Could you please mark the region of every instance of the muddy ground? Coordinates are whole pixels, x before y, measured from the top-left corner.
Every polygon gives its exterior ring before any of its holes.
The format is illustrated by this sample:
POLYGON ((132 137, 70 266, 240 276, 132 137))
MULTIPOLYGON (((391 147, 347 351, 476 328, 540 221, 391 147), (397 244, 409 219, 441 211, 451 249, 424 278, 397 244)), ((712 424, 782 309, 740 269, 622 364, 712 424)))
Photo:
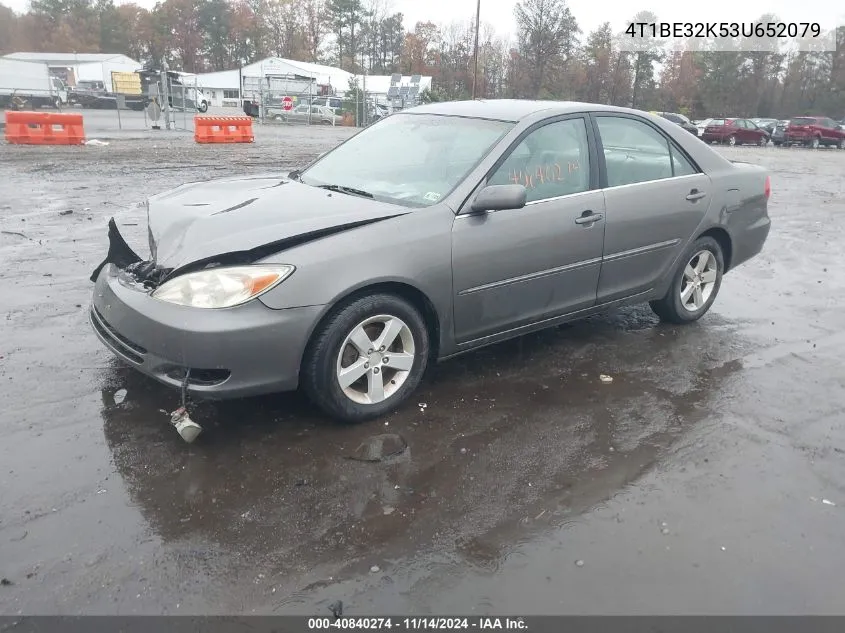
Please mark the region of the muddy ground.
POLYGON ((845 251, 845 151, 764 148, 723 149, 730 157, 757 162, 772 169, 772 232, 763 254, 727 275, 711 313, 687 328, 660 325, 647 307, 630 308, 489 348, 432 368, 414 401, 387 418, 351 427, 328 422, 297 394, 201 406, 195 414, 207 429, 195 445, 185 445, 166 422, 178 395, 119 365, 94 337, 86 320, 91 271, 106 251, 106 223, 113 214, 126 237, 144 253, 143 215, 137 205, 146 195, 193 179, 294 167, 348 135, 345 129, 277 129, 248 146, 197 147, 186 134, 113 139, 108 147, 24 148, 0 145, 0 318, 0 579, 0 614, 320 613, 340 598, 347 614, 410 613, 783 613, 844 613, 845 529, 845 251), (404 435, 411 449, 390 463, 362 463, 345 459, 365 438, 387 431, 404 435), (127 391, 123 404, 115 404, 114 393, 127 391))

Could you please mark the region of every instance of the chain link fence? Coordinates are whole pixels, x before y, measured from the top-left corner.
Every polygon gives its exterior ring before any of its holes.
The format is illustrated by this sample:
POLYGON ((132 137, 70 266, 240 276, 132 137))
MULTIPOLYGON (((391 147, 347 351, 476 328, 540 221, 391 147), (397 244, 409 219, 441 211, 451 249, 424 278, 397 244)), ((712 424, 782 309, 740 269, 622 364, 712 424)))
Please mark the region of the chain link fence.
MULTIPOLYGON (((102 80, 67 81, 50 73, 51 69, 45 65, 39 68, 38 76, 20 77, 0 73, 0 105, 10 109, 30 109, 47 108, 84 113, 86 128, 96 132, 156 130, 193 131, 195 114, 236 115, 248 114, 259 125, 326 126, 365 127, 404 107, 415 105, 415 101, 391 98, 387 94, 367 91, 366 80, 342 86, 320 84, 310 78, 261 77, 239 76, 241 89, 207 87, 199 85, 198 76, 165 69, 144 69, 137 72, 113 73, 102 80)), ((33 64, 27 62, 25 71, 33 75, 33 64)))

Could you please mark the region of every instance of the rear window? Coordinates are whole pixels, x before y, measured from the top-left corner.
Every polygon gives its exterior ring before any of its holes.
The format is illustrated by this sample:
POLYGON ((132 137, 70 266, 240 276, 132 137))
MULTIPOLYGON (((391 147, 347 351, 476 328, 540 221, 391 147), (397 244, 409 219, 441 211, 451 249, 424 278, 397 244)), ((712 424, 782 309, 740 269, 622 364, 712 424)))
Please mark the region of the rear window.
POLYGON ((818 121, 814 118, 806 117, 800 117, 791 120, 790 123, 794 125, 813 125, 818 121))
POLYGON ((721 126, 725 125, 726 121, 725 119, 712 119, 708 124, 708 126, 721 126))

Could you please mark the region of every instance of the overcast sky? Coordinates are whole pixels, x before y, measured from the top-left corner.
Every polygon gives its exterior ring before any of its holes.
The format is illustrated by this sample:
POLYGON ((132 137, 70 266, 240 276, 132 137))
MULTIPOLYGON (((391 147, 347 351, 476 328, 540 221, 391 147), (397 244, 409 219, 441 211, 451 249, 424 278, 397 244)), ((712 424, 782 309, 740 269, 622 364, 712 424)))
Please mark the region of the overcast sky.
MULTIPOLYGON (((673 0, 569 0, 569 5, 585 34, 606 21, 610 21, 615 31, 622 31, 631 17, 640 10, 651 10, 661 21, 678 22, 752 21, 765 13, 774 13, 784 22, 819 22, 824 30, 845 24, 845 4, 839 0, 745 0, 741 3, 734 0, 709 0, 705 2, 686 2, 673 0)), ((417 21, 432 21, 440 24, 474 19, 477 0, 380 0, 389 3, 393 11, 402 11, 406 17, 405 24, 410 30, 417 21)), ((489 23, 504 35, 514 32, 513 3, 508 0, 481 0, 481 24, 489 23)), ((17 11, 28 9, 29 0, 0 0, 17 11)), ((137 0, 137 4, 150 8, 155 5, 156 0, 137 0)))

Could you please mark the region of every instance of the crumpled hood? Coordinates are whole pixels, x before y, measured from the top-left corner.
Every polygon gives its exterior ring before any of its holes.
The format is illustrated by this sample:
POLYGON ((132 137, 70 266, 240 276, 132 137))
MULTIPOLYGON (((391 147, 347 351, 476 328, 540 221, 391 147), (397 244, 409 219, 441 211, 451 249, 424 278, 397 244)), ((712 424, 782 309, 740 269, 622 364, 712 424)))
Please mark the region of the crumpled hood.
POLYGON ((409 209, 356 196, 324 190, 297 182, 279 174, 214 180, 186 184, 148 199, 148 218, 151 258, 159 267, 173 269, 226 254, 241 253, 278 243, 281 249, 286 241, 312 234, 317 238, 334 229, 340 230, 407 213, 409 209))

